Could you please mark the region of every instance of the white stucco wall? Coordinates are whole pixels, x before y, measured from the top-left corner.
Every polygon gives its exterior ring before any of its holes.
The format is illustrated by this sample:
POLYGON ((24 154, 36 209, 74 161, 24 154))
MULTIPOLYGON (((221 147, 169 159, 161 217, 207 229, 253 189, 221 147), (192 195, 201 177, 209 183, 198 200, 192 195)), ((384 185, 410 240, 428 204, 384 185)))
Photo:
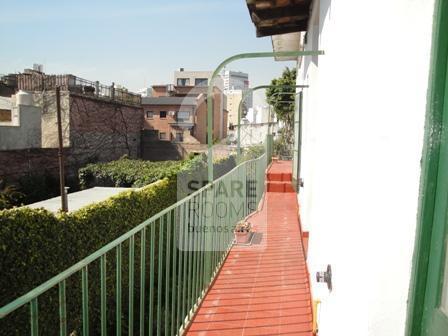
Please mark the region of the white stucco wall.
POLYGON ((308 35, 307 51, 317 47, 326 53, 317 60, 307 57, 302 60, 297 83, 311 85, 304 92, 302 170, 304 188, 300 190, 301 213, 304 229, 310 231, 309 254, 308 258, 314 298, 322 299, 320 311, 320 336, 351 335, 400 336, 404 333, 417 210, 421 152, 422 149, 434 0, 321 1, 319 8, 315 7, 308 35), (315 272, 325 269, 327 263, 333 266, 333 291, 330 295, 324 284, 315 283, 315 272))

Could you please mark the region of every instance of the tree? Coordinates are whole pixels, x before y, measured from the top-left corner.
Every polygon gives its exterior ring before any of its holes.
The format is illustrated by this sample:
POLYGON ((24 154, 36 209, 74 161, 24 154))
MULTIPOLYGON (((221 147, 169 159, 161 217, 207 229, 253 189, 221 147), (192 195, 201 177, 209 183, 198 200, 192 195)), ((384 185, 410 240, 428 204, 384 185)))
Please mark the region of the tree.
POLYGON ((281 131, 281 138, 284 143, 285 147, 290 148, 293 142, 294 122, 295 101, 296 69, 291 69, 286 67, 281 77, 272 79, 271 84, 272 86, 266 90, 266 100, 270 106, 271 105, 276 116, 279 121, 283 122, 284 126, 281 131))

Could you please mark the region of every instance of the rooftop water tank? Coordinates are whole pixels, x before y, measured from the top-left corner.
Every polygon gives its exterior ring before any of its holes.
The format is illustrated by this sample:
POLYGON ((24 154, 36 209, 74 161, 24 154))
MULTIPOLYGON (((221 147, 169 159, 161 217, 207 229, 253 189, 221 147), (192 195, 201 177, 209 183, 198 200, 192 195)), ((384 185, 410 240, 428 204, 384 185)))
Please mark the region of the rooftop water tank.
POLYGON ((33 105, 33 94, 22 90, 18 90, 20 91, 16 94, 16 104, 19 105, 24 105, 29 106, 33 105))

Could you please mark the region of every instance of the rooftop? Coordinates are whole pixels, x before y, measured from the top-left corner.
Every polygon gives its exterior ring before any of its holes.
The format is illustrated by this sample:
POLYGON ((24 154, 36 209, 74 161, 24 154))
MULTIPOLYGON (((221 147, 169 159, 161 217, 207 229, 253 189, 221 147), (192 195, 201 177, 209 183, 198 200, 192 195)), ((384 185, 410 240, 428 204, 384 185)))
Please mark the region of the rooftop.
MULTIPOLYGON (((69 211, 76 211, 85 206, 105 200, 122 192, 135 189, 133 188, 124 188, 102 187, 96 187, 72 193, 67 194, 68 201, 68 205, 69 211)), ((44 208, 49 211, 56 213, 61 209, 61 200, 60 196, 46 200, 27 205, 26 207, 35 208, 44 208)))

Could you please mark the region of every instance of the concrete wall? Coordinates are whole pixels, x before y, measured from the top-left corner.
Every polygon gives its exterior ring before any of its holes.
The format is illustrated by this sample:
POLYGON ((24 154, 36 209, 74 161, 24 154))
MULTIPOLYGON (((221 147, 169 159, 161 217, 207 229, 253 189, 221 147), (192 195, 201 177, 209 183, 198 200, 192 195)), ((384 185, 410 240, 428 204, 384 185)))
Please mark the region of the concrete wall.
POLYGON ((229 111, 228 118, 228 123, 227 128, 231 125, 238 125, 238 109, 240 105, 242 99, 242 95, 243 91, 241 90, 233 90, 226 93, 227 99, 227 110, 229 111))
MULTIPOLYGON (((244 123, 239 127, 241 127, 240 134, 240 139, 241 147, 248 147, 254 145, 258 145, 263 144, 266 139, 269 129, 269 124, 265 123, 259 123, 261 124, 253 123, 244 123)), ((238 130, 236 126, 233 131, 229 131, 229 137, 230 141, 237 141, 237 134, 238 130)), ((271 133, 277 133, 277 125, 272 125, 271 128, 271 133)))
POLYGON ((321 0, 320 7, 314 6, 305 50, 325 50, 325 56, 303 58, 296 84, 309 84, 309 88, 304 90, 302 172, 305 187, 300 189, 301 217, 303 228, 310 231, 308 259, 314 299, 321 299, 319 336, 345 335, 400 336, 404 333, 419 191, 420 162, 422 149, 434 1, 383 0, 374 2, 321 0), (333 266, 333 292, 329 294, 326 286, 315 282, 315 272, 325 270, 327 263, 333 266))
MULTIPOLYGON (((218 89, 214 89, 213 108, 213 140, 220 140, 226 137, 227 134, 225 130, 227 127, 227 117, 225 112, 223 109, 223 93, 218 89)), ((207 105, 206 100, 203 94, 198 100, 198 106, 196 112, 196 123, 194 133, 193 135, 198 139, 200 143, 205 144, 207 143, 207 105)))
MULTIPOLYGON (((59 144, 58 139, 57 114, 56 95, 55 91, 47 91, 43 93, 33 93, 34 104, 40 108, 41 112, 41 132, 42 136, 41 143, 41 148, 58 148, 59 144)), ((63 139, 63 143, 64 147, 70 147, 70 100, 68 91, 61 91, 61 97, 60 101, 61 105, 61 119, 63 139)))
POLYGON ((12 114, 17 116, 12 118, 18 121, 9 123, 4 122, 0 124, 0 151, 11 150, 16 150, 30 148, 41 148, 41 120, 42 110, 38 107, 34 106, 16 105, 12 107, 12 114))

